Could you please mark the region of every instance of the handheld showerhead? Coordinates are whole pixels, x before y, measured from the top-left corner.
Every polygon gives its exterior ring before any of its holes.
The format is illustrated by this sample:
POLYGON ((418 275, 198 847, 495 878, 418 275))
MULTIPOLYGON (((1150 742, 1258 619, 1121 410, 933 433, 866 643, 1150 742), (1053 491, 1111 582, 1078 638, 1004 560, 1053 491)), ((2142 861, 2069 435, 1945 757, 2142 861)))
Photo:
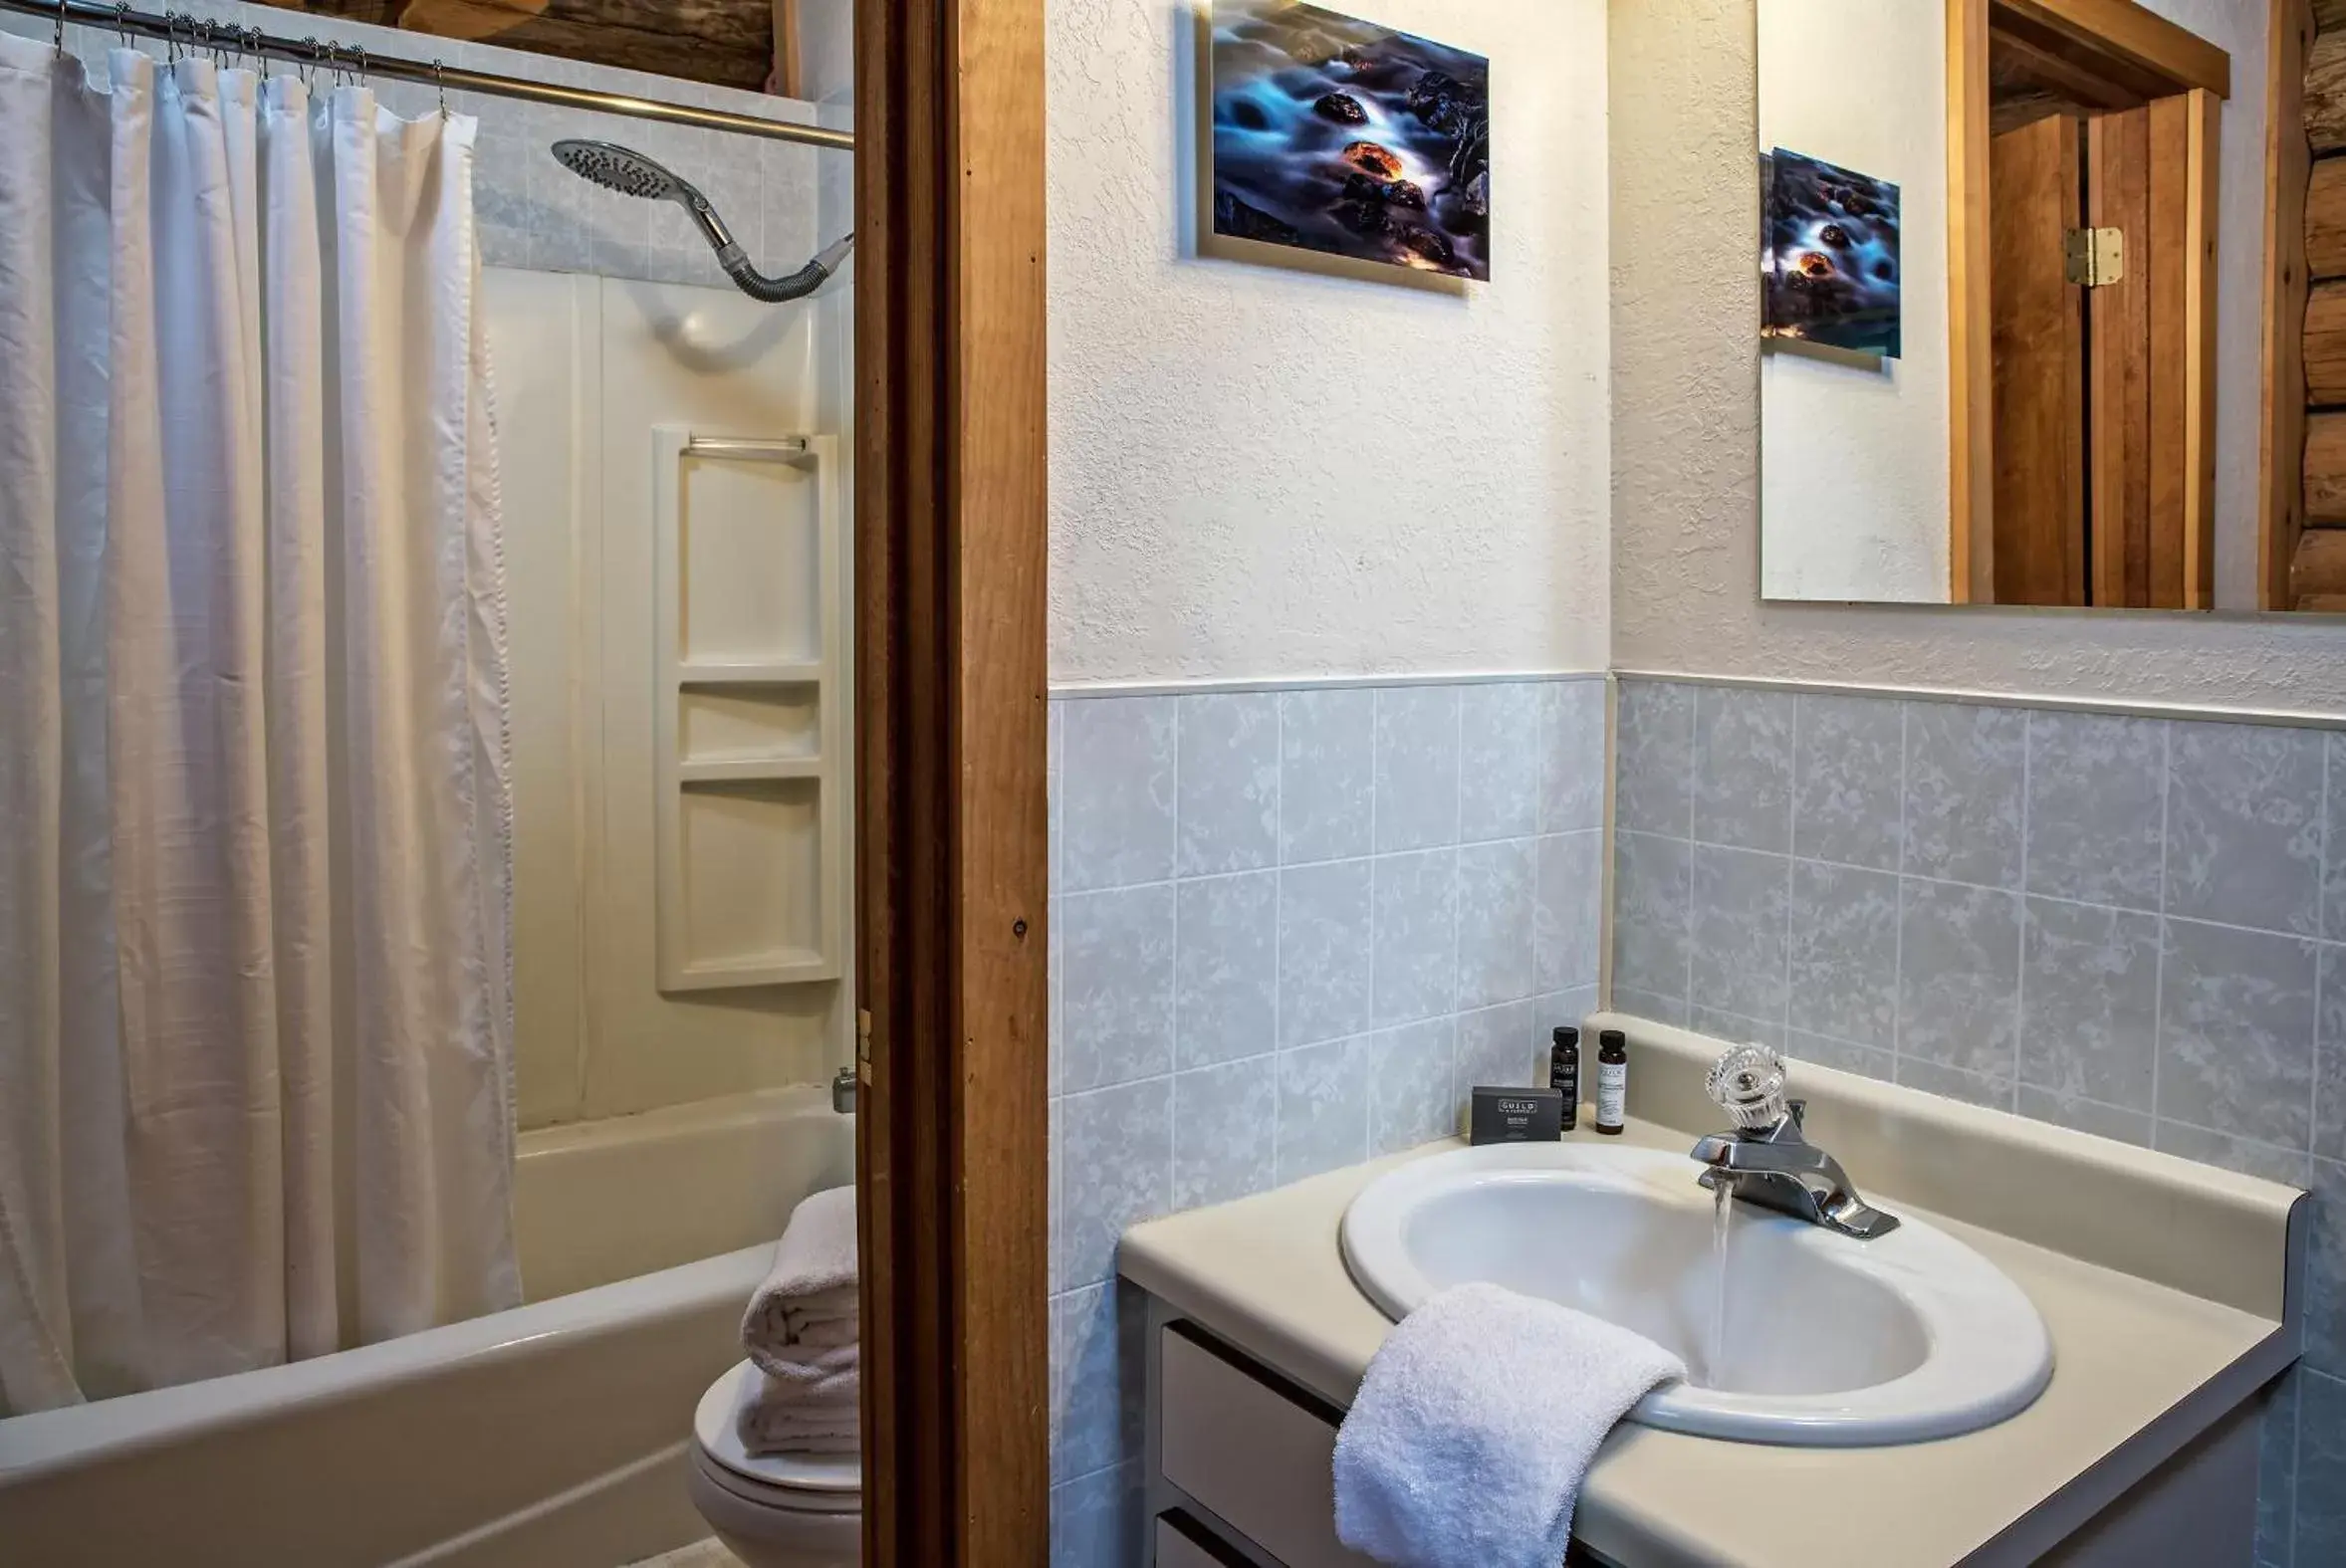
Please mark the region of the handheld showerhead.
POLYGON ((566 139, 554 142, 552 153, 566 168, 596 185, 619 194, 646 199, 671 201, 683 207, 723 262, 727 249, 740 250, 708 199, 695 186, 647 155, 622 145, 597 140, 566 139))
POLYGON ((725 273, 748 295, 765 303, 781 303, 810 296, 832 276, 854 243, 851 232, 791 275, 778 279, 759 274, 702 191, 658 162, 633 149, 614 143, 585 139, 565 139, 554 142, 552 153, 566 168, 600 187, 631 197, 673 201, 683 207, 714 251, 725 273))
POLYGON ((620 194, 647 199, 677 199, 692 188, 664 166, 645 155, 618 144, 586 139, 562 139, 552 144, 553 155, 568 169, 586 179, 620 194))

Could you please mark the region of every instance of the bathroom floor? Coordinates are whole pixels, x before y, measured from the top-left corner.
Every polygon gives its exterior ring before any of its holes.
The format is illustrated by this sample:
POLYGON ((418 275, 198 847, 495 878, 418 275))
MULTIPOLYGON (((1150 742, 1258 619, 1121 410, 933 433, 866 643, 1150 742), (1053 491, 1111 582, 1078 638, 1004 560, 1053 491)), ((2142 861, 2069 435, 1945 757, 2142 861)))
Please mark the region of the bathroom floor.
POLYGON ((733 1557, 716 1539, 712 1537, 634 1564, 628 1568, 740 1568, 739 1560, 733 1557))

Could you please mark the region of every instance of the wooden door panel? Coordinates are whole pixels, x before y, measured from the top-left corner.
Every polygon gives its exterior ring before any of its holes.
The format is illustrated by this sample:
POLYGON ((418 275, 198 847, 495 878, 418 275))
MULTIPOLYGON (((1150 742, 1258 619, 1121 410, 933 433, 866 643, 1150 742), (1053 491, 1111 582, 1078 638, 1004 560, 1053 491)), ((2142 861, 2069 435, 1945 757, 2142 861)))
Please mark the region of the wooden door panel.
POLYGON ((2095 117, 2088 133, 2086 210, 2089 226, 2121 230, 2125 252, 2125 278, 2088 294, 2087 310, 2091 346, 2090 396, 2093 583, 2092 603, 2108 606, 2143 606, 2152 603, 2150 564, 2153 504, 2150 461, 2152 434, 2149 252, 2152 171, 2149 110, 2137 109, 2095 117))
POLYGON ((1990 205, 1994 386, 1994 602, 2053 605, 2086 603, 2085 543, 2084 324, 2078 289, 2065 278, 2063 239, 2080 212, 2080 120, 2056 113, 1994 136, 1991 142, 1990 205))
POLYGON ((2180 95, 2154 101, 2146 109, 2151 171, 2147 245, 2143 257, 2149 295, 2148 351, 2150 368, 2149 523, 2148 605, 2171 608, 2185 606, 2190 474, 2188 464, 2191 401, 2187 318, 2190 158, 2188 101, 2180 95))
POLYGON ((2195 297, 2207 280, 2208 259, 2194 252, 2209 155, 2191 97, 2178 94, 2133 110, 2099 115, 2089 123, 2085 169, 2087 223, 2121 231, 2125 277, 2087 294, 2093 603, 2114 606, 2176 608, 2207 606, 2212 576, 2208 541, 2207 466, 2202 448, 2207 366, 2198 324, 2211 304, 2195 297))

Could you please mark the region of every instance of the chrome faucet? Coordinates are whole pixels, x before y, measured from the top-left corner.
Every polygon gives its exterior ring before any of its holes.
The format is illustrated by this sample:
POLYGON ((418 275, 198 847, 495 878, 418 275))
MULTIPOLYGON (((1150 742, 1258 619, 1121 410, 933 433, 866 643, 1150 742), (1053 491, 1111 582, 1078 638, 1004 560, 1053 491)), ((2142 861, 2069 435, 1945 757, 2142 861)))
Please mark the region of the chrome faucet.
POLYGON ((1711 1096, 1737 1124, 1732 1130, 1702 1138, 1689 1153, 1707 1168, 1698 1180, 1714 1193, 1727 1186, 1737 1198, 1860 1239, 1876 1237, 1898 1227, 1898 1219, 1863 1202, 1836 1159, 1804 1138, 1804 1101, 1784 1097, 1784 1067, 1774 1051, 1760 1045, 1743 1045, 1729 1050, 1712 1069, 1707 1084, 1711 1096))

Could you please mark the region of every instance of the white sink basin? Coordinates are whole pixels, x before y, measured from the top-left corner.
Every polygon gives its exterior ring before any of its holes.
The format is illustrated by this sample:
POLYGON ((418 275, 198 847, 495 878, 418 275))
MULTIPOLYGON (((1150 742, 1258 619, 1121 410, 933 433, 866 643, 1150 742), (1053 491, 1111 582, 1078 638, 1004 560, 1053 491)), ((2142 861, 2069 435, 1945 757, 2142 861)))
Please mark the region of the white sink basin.
POLYGON ((2006 1276, 1968 1245, 1908 1215, 1892 1232, 1862 1241, 1738 1202, 1728 1235, 1722 1364, 1712 1365, 1712 1326, 1721 1294, 1713 1201, 1687 1156, 1654 1150, 1571 1143, 1486 1146, 1427 1158, 1397 1169, 1363 1189, 1345 1215, 1340 1233, 1347 1266, 1362 1291, 1395 1321, 1443 1287, 1482 1280, 1568 1305, 1647 1335, 1686 1361, 1689 1378, 1657 1387, 1630 1414, 1644 1425, 1705 1436, 1790 1446, 1870 1446, 1947 1438, 1993 1425, 2028 1407, 2052 1375, 2051 1341, 2033 1304, 2006 1276))

